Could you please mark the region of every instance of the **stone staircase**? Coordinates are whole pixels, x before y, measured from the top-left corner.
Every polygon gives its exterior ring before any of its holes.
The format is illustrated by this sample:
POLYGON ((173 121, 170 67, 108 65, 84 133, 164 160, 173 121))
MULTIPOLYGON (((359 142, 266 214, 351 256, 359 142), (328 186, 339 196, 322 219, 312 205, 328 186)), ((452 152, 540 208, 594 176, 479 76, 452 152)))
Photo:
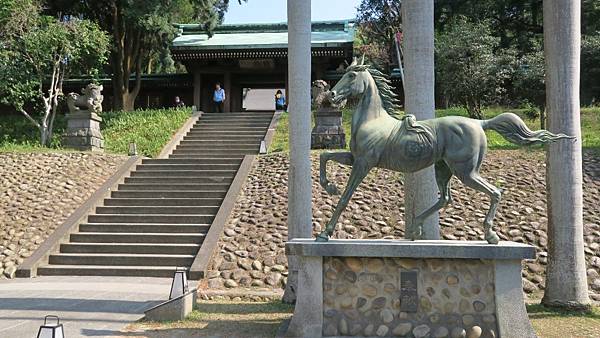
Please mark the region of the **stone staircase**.
POLYGON ((167 159, 144 159, 116 190, 87 218, 87 222, 80 224, 77 232, 71 234, 68 242, 60 245, 59 251, 50 255, 47 264, 38 267, 37 275, 91 275, 171 277, 176 267, 190 267, 196 256, 234 178, 245 155, 258 154, 261 140, 263 140, 273 117, 273 113, 254 113, 241 113, 203 114, 167 159))

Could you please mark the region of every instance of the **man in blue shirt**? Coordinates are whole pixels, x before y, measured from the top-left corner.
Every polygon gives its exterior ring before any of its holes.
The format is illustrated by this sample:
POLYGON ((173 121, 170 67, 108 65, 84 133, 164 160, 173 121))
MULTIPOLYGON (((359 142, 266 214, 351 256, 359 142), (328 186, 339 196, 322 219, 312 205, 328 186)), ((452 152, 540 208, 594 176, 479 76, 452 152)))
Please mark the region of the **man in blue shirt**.
POLYGON ((223 104, 226 98, 225 92, 223 88, 222 89, 220 83, 216 82, 215 90, 213 96, 213 100, 215 108, 215 112, 220 113, 224 112, 223 111, 223 104))

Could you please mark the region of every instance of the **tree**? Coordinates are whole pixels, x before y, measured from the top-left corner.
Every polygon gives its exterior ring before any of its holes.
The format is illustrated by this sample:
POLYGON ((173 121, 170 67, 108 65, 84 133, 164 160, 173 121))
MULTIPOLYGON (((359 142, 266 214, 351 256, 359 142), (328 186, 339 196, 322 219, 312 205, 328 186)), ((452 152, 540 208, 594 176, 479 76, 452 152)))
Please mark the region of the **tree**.
POLYGON ((491 35, 489 23, 483 22, 472 22, 462 16, 454 19, 442 34, 438 35, 436 43, 436 64, 438 83, 445 96, 461 106, 465 107, 471 117, 479 119, 484 118, 482 110, 483 106, 497 101, 500 96, 505 93, 504 83, 511 75, 510 55, 499 48, 500 39, 491 35))
POLYGON ((112 37, 112 48, 110 58, 114 96, 114 109, 133 110, 135 101, 141 87, 141 78, 144 68, 148 69, 149 60, 153 58, 168 53, 168 47, 177 32, 171 23, 176 22, 189 22, 193 20, 201 22, 205 30, 210 33, 222 22, 224 14, 228 8, 229 0, 147 0, 143 1, 101 0, 51 0, 51 11, 80 15, 96 22, 112 37), (135 76, 133 83, 129 83, 131 76, 135 76))
POLYGON ((401 1, 395 0, 362 0, 357 9, 357 22, 359 27, 360 51, 377 64, 381 69, 387 69, 391 63, 393 65, 396 58, 394 50, 395 45, 396 34, 402 31, 401 5, 401 1))
POLYGON ((547 180, 548 232, 548 263, 546 273, 546 286, 542 302, 546 305, 579 309, 589 309, 590 305, 586 273, 583 232, 583 217, 582 166, 579 88, 580 73, 581 5, 580 1, 564 0, 544 1, 544 37, 547 75, 546 76, 549 130, 555 133, 562 133, 576 137, 573 141, 557 142, 548 146, 546 173, 547 180))
POLYGON ((512 96, 524 103, 532 104, 539 110, 540 126, 541 129, 546 129, 546 116, 545 109, 546 105, 545 78, 545 61, 542 49, 525 55, 517 59, 512 79, 512 96))
POLYGON ((3 47, 0 54, 0 102, 12 106, 40 130, 40 141, 42 145, 48 145, 52 137, 53 125, 57 112, 59 101, 62 96, 62 84, 69 71, 75 71, 80 74, 95 75, 99 67, 105 62, 108 49, 108 37, 93 23, 85 20, 59 21, 54 17, 39 15, 39 4, 34 0, 10 0, 2 3, 0 25, 0 29, 3 33, 1 43, 3 47))
POLYGON ((581 94, 582 104, 587 105, 600 103, 600 30, 594 34, 585 36, 582 40, 581 65, 581 72, 582 76, 581 81, 581 94))

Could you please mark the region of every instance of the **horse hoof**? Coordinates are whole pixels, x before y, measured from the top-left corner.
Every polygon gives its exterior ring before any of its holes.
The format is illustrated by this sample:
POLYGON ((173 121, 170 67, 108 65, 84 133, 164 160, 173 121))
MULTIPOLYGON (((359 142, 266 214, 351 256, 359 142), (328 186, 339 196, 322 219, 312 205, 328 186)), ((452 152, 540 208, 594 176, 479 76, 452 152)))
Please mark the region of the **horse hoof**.
POLYGON ((326 242, 330 239, 329 238, 328 234, 324 231, 317 236, 315 241, 318 242, 326 242))
POLYGON ((486 235, 485 240, 490 244, 498 244, 499 242, 499 236, 494 232, 489 233, 491 234, 486 235))
POLYGON ((330 195, 339 195, 340 193, 338 189, 335 185, 331 184, 328 184, 326 188, 327 193, 330 195))

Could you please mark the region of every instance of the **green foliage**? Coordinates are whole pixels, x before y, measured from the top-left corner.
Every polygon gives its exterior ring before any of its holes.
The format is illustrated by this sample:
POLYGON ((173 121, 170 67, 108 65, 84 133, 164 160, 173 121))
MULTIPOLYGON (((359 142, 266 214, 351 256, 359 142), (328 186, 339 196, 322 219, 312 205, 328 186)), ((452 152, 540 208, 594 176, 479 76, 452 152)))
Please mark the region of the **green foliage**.
MULTIPOLYGON (((162 149, 175 133, 191 115, 190 109, 161 109, 159 110, 140 110, 129 112, 105 112, 101 114, 103 119, 101 128, 105 141, 106 152, 127 154, 129 149, 129 143, 135 142, 139 153, 145 156, 153 157, 159 154, 162 149)), ((61 138, 66 126, 66 122, 63 116, 57 117, 55 133, 50 144, 50 148, 42 147, 36 141, 38 137, 35 128, 23 118, 17 115, 5 115, 0 117, 0 152, 9 151, 35 152, 42 151, 62 151, 61 138)))
POLYGON ((593 35, 584 36, 582 40, 581 65, 581 97, 583 105, 588 105, 600 103, 600 30, 593 35))
POLYGON ((464 17, 458 17, 448 24, 446 31, 438 35, 436 43, 436 62, 437 76, 440 87, 445 96, 451 99, 451 103, 458 104, 466 108, 470 116, 479 119, 483 118, 483 107, 493 103, 497 103, 505 92, 504 84, 510 77, 512 72, 510 62, 513 56, 503 50, 498 50, 500 39, 492 36, 489 23, 483 22, 472 22, 464 17))
POLYGON ((396 34, 402 31, 401 14, 401 1, 393 0, 362 0, 357 9, 357 22, 359 26, 358 34, 357 49, 363 54, 379 68, 383 69, 387 69, 389 65, 397 62, 392 55, 395 55, 394 48, 396 34))
POLYGON ((0 103, 12 106, 40 130, 42 144, 47 145, 52 137, 53 124, 56 116, 58 103, 62 95, 62 81, 72 71, 82 75, 96 75, 106 60, 109 40, 105 33, 100 30, 98 26, 88 21, 78 19, 62 22, 53 17, 40 15, 38 3, 32 0, 19 1, 7 0, 0 5, 0 26, 2 33, 0 43, 2 47, 0 51, 0 103), (33 111, 27 111, 27 106, 32 107, 33 111))
POLYGON ((157 156, 173 135, 183 124, 190 117, 191 111, 188 109, 157 109, 155 110, 139 110, 128 112, 106 112, 102 113, 103 122, 102 127, 102 132, 105 139, 105 147, 108 152, 127 154, 129 149, 129 143, 135 142, 140 155, 151 157, 157 156))

